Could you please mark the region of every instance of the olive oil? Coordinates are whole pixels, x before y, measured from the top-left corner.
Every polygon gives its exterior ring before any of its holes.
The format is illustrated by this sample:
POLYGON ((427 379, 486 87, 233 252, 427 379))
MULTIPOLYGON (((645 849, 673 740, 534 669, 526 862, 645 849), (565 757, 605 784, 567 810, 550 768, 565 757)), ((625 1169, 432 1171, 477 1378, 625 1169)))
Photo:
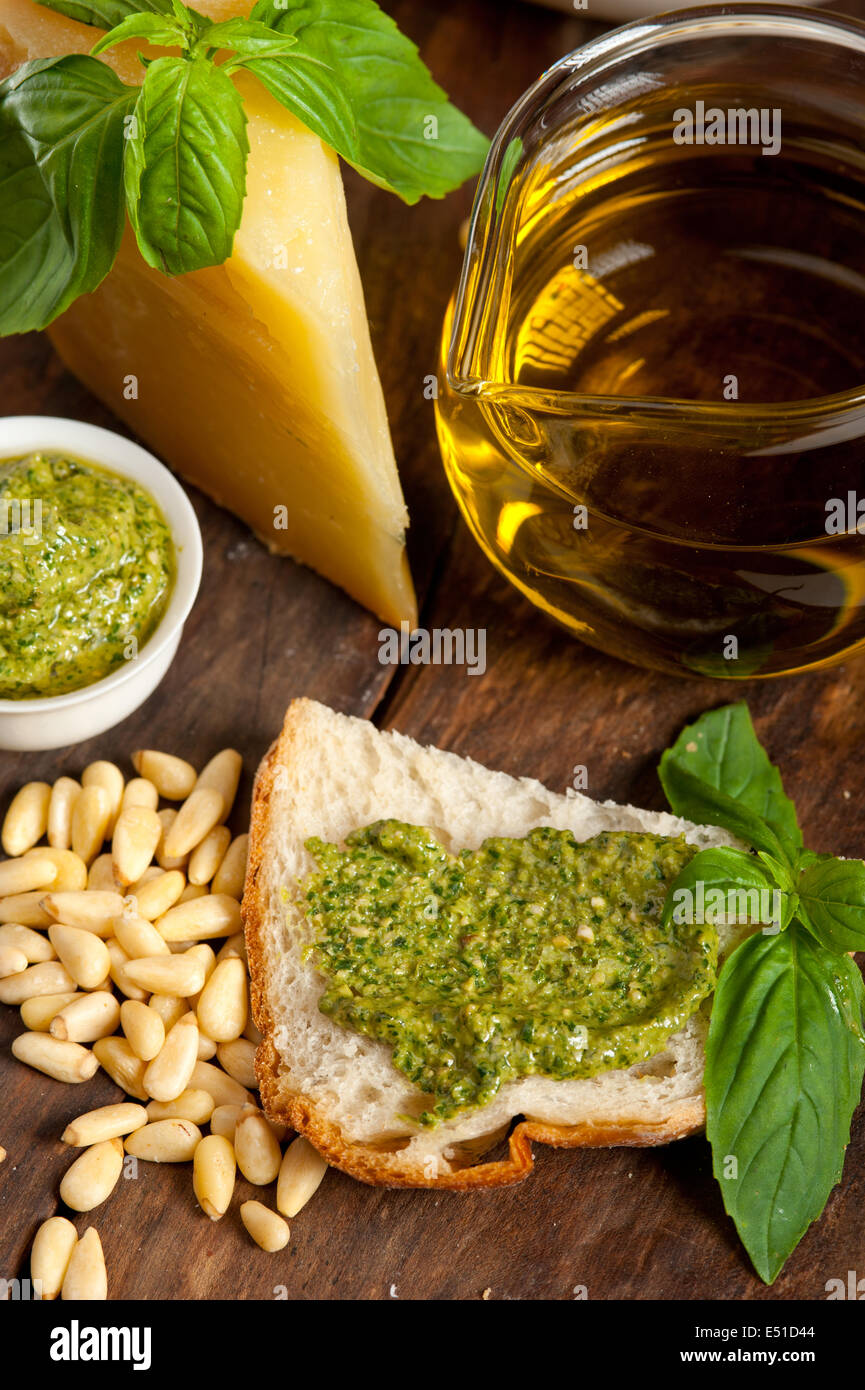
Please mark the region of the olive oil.
POLYGON ((666 116, 673 98, 639 152, 617 168, 609 159, 603 177, 569 177, 552 162, 524 197, 501 266, 486 359, 461 375, 447 359, 455 306, 446 322, 438 410, 439 432, 447 470, 468 523, 489 557, 536 603, 588 642, 646 666, 730 678, 773 675, 835 660, 865 641, 865 537, 853 525, 831 523, 843 498, 848 524, 865 492, 865 172, 857 161, 787 124, 777 155, 744 146, 722 150, 673 145, 666 116))

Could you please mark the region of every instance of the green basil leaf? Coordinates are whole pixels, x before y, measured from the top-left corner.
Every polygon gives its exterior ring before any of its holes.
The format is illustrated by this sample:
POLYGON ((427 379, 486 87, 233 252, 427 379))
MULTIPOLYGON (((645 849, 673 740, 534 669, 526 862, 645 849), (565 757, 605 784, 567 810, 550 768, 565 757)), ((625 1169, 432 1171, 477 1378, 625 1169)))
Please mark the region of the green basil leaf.
POLYGON ((199 55, 192 60, 175 57, 158 58, 148 66, 135 110, 135 129, 128 143, 125 167, 127 204, 141 253, 150 265, 173 275, 223 263, 230 256, 243 207, 248 146, 242 100, 229 75, 207 59, 199 55))
POLYGON ((156 45, 188 48, 190 37, 188 26, 184 26, 178 19, 150 13, 140 13, 129 16, 102 37, 91 50, 91 56, 95 56, 124 41, 137 38, 156 45))
POLYGON ((818 1218, 842 1172, 852 1113, 859 1100, 865 1066, 862 976, 849 957, 832 955, 823 950, 796 921, 778 935, 753 934, 732 953, 721 971, 713 1005, 706 1051, 707 1134, 712 1146, 714 1171, 722 1189, 725 1205, 762 1280, 771 1284, 810 1224, 818 1218))
POLYGON ((419 57, 416 47, 372 0, 259 0, 250 16, 280 34, 296 36, 298 44, 286 58, 250 58, 245 64, 283 105, 369 179, 413 204, 423 195, 440 197, 479 172, 489 147, 486 139, 448 100, 419 57))
MULTIPOLYGON (((281 35, 258 21, 237 18, 210 25, 200 34, 199 43, 202 47, 231 50, 236 56, 236 60, 244 60, 250 57, 269 56, 275 57, 289 53, 296 45, 297 41, 292 34, 281 35)), ((231 60, 224 66, 231 68, 237 65, 237 61, 231 60)))
POLYGON ((806 925, 825 947, 838 953, 865 950, 865 863, 859 860, 842 860, 830 856, 807 863, 799 880, 798 889, 806 925))
POLYGON ((788 924, 794 909, 794 902, 789 893, 782 893, 766 866, 752 854, 727 847, 719 847, 700 851, 685 866, 669 890, 663 912, 663 921, 724 923, 757 923, 780 929, 788 924))
POLYGON ((0 86, 0 334, 42 329, 80 295, 95 290, 114 262, 123 228, 123 185, 124 123, 136 100, 138 89, 125 86, 107 65, 82 54, 24 64, 0 86))
POLYGON ((74 20, 92 26, 110 30, 129 17, 144 12, 166 15, 172 13, 172 0, 38 0, 39 4, 74 20))
POLYGON ((746 843, 778 860, 785 860, 785 849, 775 832, 759 815, 737 800, 686 770, 676 761, 670 760, 660 766, 659 773, 665 793, 675 813, 697 824, 708 824, 723 827, 746 843))
MULTIPOLYGON (((673 746, 662 755, 659 776, 674 810, 681 815, 689 814, 680 809, 673 797, 677 784, 670 774, 675 765, 703 782, 707 787, 724 793, 761 818, 771 829, 784 848, 783 858, 794 863, 803 841, 794 806, 784 792, 779 771, 771 762, 756 735, 747 706, 742 702, 708 712, 683 730, 673 746)), ((757 848, 773 850, 760 843, 757 848)))

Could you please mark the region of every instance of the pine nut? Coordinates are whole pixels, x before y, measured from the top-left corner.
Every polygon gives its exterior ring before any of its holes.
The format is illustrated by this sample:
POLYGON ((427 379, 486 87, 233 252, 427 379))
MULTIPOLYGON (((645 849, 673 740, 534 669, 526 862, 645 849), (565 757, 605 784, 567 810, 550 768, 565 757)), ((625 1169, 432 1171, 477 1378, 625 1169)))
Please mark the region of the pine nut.
POLYGON ((232 1041, 219 1043, 217 1049, 217 1056, 220 1064, 226 1072, 242 1085, 252 1089, 257 1088, 258 1082, 254 1068, 255 1045, 242 1037, 232 1041))
POLYGON ((248 1004, 248 982, 246 969, 242 960, 232 957, 217 963, 202 991, 196 1006, 196 1010, 200 1026, 206 1034, 217 1042, 230 1041, 240 1037, 247 1022, 248 1004))
POLYGON ((255 1185, 264 1186, 276 1180, 280 1170, 282 1157, 279 1145, 263 1113, 254 1106, 244 1106, 237 1122, 233 1143, 238 1166, 246 1179, 255 1185))
POLYGON ((20 1015, 23 1023, 28 1030, 36 1032, 47 1032, 52 1020, 68 1003, 79 997, 77 992, 68 991, 55 994, 34 997, 23 1002, 20 1007, 20 1015))
POLYGON ((220 894, 227 894, 239 900, 242 898, 246 872, 249 836, 246 832, 236 837, 229 846, 212 882, 212 892, 220 894))
POLYGON ((156 993, 167 994, 177 994, 187 997, 200 991, 205 982, 206 972, 204 964, 199 959, 191 959, 189 953, 183 955, 156 955, 129 961, 125 968, 128 978, 143 989, 156 993))
POLYGON ((162 828, 156 811, 143 806, 133 806, 119 814, 112 841, 112 857, 116 875, 122 883, 129 884, 139 879, 151 862, 162 833, 162 828))
POLYGON ((198 1044, 198 1028, 195 1015, 190 1012, 180 1019, 169 1032, 159 1053, 149 1064, 144 1075, 144 1087, 150 1097, 158 1101, 173 1101, 186 1090, 197 1060, 198 1044))
POLYGON ((112 1034, 117 1028, 120 1021, 120 1005, 114 994, 106 991, 94 991, 74 999, 56 1014, 49 1026, 51 1036, 67 1041, 82 1042, 91 1042, 112 1034))
POLYGON ((187 883, 178 901, 178 905, 196 899, 206 895, 208 891, 207 885, 195 885, 187 883))
POLYGON ((55 952, 49 940, 39 932, 18 924, 9 923, 0 925, 0 947, 12 947, 24 954, 27 964, 44 962, 55 958, 55 952))
POLYGON ((0 895, 5 896, 48 888, 57 880, 57 866, 43 853, 34 857, 26 856, 19 859, 10 859, 0 864, 0 895))
POLYGON ((189 1084, 193 1088, 206 1090, 213 1098, 217 1107, 225 1105, 236 1105, 241 1106, 247 1103, 253 1103, 253 1098, 250 1092, 216 1066, 206 1061, 198 1061, 194 1069, 189 1084))
POLYGON ((69 1083, 78 1083, 88 1080, 94 1075, 98 1065, 97 1059, 93 1052, 74 1042, 61 1041, 44 1032, 27 1032, 17 1036, 12 1043, 12 1053, 21 1062, 57 1080, 69 1083))
POLYGON ((143 989, 128 976, 129 957, 116 939, 111 938, 106 943, 111 962, 110 973, 111 979, 119 990, 129 999, 141 1002, 146 1002, 149 991, 143 989))
POLYGON ((155 863, 151 863, 136 882, 127 886, 126 891, 127 897, 135 896, 137 892, 155 878, 161 878, 165 872, 155 863))
POLYGON ((39 996, 75 991, 76 983, 62 963, 58 961, 47 961, 30 966, 21 972, 0 981, 0 1003, 18 1005, 29 999, 39 996))
POLYGON ((113 861, 111 854, 106 852, 97 856, 89 867, 87 886, 90 891, 116 891, 119 885, 115 879, 113 861))
POLYGON ((30 1260, 31 1281, 40 1288, 40 1298, 44 1301, 54 1301, 59 1295, 72 1253, 78 1242, 77 1232, 71 1221, 64 1217, 53 1216, 41 1224, 33 1241, 30 1260))
POLYGON ((202 1139, 195 1151, 193 1163, 193 1185, 196 1198, 202 1209, 211 1220, 219 1220, 228 1209, 234 1189, 236 1173, 234 1152, 230 1141, 219 1135, 212 1134, 202 1139))
POLYGON ((92 932, 57 922, 49 928, 49 939, 64 966, 81 988, 88 990, 97 988, 108 978, 112 962, 104 942, 92 932))
POLYGON ((135 751, 132 755, 132 763, 138 773, 152 781, 161 796, 169 800, 184 800, 194 788, 197 774, 193 766, 181 758, 155 750, 148 749, 135 751))
POLYGON ((105 1301, 107 1297, 107 1273, 100 1239, 95 1228, 90 1227, 85 1232, 72 1252, 62 1287, 61 1299, 75 1301, 105 1301))
POLYGON ((27 956, 17 947, 10 944, 0 944, 0 979, 5 979, 24 972, 28 965, 27 956))
POLYGON ((153 1100, 149 1102, 146 1113, 149 1121, 153 1122, 158 1120, 176 1118, 188 1120, 197 1125, 208 1123, 214 1111, 213 1097, 207 1092, 200 1089, 187 1089, 178 1097, 172 1101, 164 1102, 153 1100))
POLYGON ((169 941, 209 939, 215 937, 237 934, 241 926, 240 907, 238 901, 226 895, 206 894, 198 898, 173 907, 159 919, 157 925, 165 940, 169 941))
POLYGON ((158 806, 159 792, 151 780, 143 777, 132 778, 126 785, 121 802, 121 816, 125 810, 133 807, 145 807, 155 812, 158 806))
POLYGON ((88 864, 99 853, 108 833, 111 820, 111 808, 106 791, 97 785, 84 786, 73 807, 71 823, 72 850, 88 864))
POLYGON ((144 1161, 157 1162, 187 1162, 191 1160, 201 1139, 201 1132, 195 1124, 183 1119, 166 1119, 149 1123, 128 1137, 126 1141, 127 1152, 144 1161))
POLYGON ((131 960, 149 956, 170 954, 168 946, 155 926, 143 917, 124 914, 115 919, 114 927, 116 939, 131 960))
POLYGON ((269 1253, 275 1253, 286 1247, 290 1237, 290 1230, 287 1221, 258 1201, 249 1200, 241 1204, 240 1213, 243 1224, 254 1242, 263 1250, 269 1253))
POLYGON ((216 825, 192 851, 188 868, 188 878, 190 883, 201 885, 209 883, 218 870, 231 841, 231 833, 225 825, 216 825))
POLYGON ((125 1000, 120 1008, 120 1020, 123 1031, 135 1055, 145 1062, 149 1062, 158 1056, 165 1042, 166 1030, 161 1017, 156 1011, 140 1001, 125 1000))
POLYGON ((323 1178, 328 1166, 326 1162, 305 1137, 297 1137, 288 1147, 283 1157, 277 1184, 277 1208, 283 1215, 291 1218, 296 1215, 315 1193, 323 1178))
POLYGON ((166 808, 158 812, 163 831, 162 836, 156 852, 156 860, 160 867, 167 871, 174 870, 185 870, 190 855, 168 856, 165 850, 165 838, 177 818, 177 811, 172 808, 166 808))
POLYGON ((188 1011, 189 1006, 187 1000, 183 997, 158 993, 154 993, 149 999, 149 1007, 159 1014, 163 1021, 166 1032, 188 1011))
POLYGON ((216 754, 206 765, 199 775, 194 790, 214 789, 220 794, 223 804, 223 809, 220 820, 226 819, 234 802, 242 769, 242 757, 235 749, 227 748, 216 754))
POLYGON ((263 1041, 263 1037, 252 1018, 250 1016, 243 1031, 242 1036, 250 1041, 257 1048, 259 1044, 263 1041))
POLYGON ((211 1132, 222 1136, 233 1142, 239 1117, 244 1107, 236 1104, 225 1104, 215 1107, 210 1118, 211 1132))
POLYGON ((129 891, 136 898, 138 914, 150 921, 162 916, 177 902, 186 885, 184 874, 179 870, 167 871, 157 870, 156 875, 147 882, 141 882, 129 891))
POLYGON ((104 791, 109 806, 109 818, 106 835, 111 836, 120 809, 124 788, 124 778, 120 769, 111 762, 100 760, 91 764, 85 769, 81 779, 83 788, 96 787, 104 791))
POLYGON ((53 920, 103 938, 110 936, 114 931, 114 919, 124 912, 124 897, 117 891, 92 891, 88 889, 84 891, 56 893, 52 892, 43 896, 42 901, 45 909, 53 920))
POLYGON ((86 1147, 113 1139, 124 1137, 147 1122, 148 1114, 143 1106, 127 1102, 100 1107, 83 1114, 69 1124, 61 1136, 62 1142, 72 1147, 86 1147))
POLYGON ((34 928, 46 928, 53 920, 48 912, 41 905, 44 894, 40 889, 29 893, 11 895, 0 900, 0 923, 22 925, 34 928))
POLYGON ((57 874, 51 886, 51 892, 84 890, 87 886, 88 878, 88 870, 83 861, 70 849, 60 849, 49 847, 38 846, 26 852, 21 863, 40 857, 46 858, 56 866, 57 874))
POLYGON ((124 1148, 121 1139, 117 1137, 90 1145, 78 1156, 64 1175, 59 1190, 62 1201, 74 1211, 87 1212, 102 1204, 110 1196, 120 1176, 123 1164, 124 1148))
POLYGON ((197 1056, 199 1060, 208 1061, 215 1057, 217 1052, 217 1043, 207 1035, 199 1030, 198 1047, 197 1056))
POLYGON ((62 776, 54 783, 50 794, 47 821, 47 835, 49 846, 66 851, 71 848, 71 819, 74 805, 81 791, 81 783, 70 777, 62 776))
POLYGON ((31 782, 24 785, 14 797, 4 818, 0 842, 5 853, 11 857, 22 855, 46 834, 51 793, 51 786, 44 782, 31 782))
POLYGON ((176 858, 193 850, 223 817, 223 800, 221 794, 213 788, 195 789, 182 805, 175 819, 166 833, 164 841, 164 851, 169 858, 176 858))
MULTIPOLYGON (((205 982, 209 979, 216 965, 215 953, 209 944, 202 942, 198 942, 188 946, 183 954, 187 960, 200 962, 204 966, 205 976, 205 982)), ((200 991, 194 991, 193 1000, 197 1000, 200 991)), ((190 1007, 195 1008, 195 1003, 191 1002, 190 1007)))
POLYGON ((241 959, 248 966, 247 951, 243 931, 227 938, 217 954, 217 962, 233 957, 241 959))
POLYGON ((143 1087, 143 1076, 146 1064, 136 1056, 125 1038, 113 1036, 94 1041, 93 1051, 100 1065, 123 1091, 138 1100, 146 1102, 149 1098, 143 1087))

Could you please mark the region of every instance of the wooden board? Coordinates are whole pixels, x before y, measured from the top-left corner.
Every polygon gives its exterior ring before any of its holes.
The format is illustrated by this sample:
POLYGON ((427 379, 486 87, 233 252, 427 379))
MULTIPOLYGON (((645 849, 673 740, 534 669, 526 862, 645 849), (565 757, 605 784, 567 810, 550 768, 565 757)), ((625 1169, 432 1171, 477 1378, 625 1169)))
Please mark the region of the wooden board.
MULTIPOLYGON (((423 602, 423 625, 486 627, 488 671, 478 680, 459 668, 395 668, 378 665, 377 622, 312 572, 268 556, 239 523, 196 494, 206 550, 205 580, 176 662, 153 698, 121 726, 89 744, 44 755, 0 755, 0 808, 23 780, 80 771, 96 755, 127 764, 128 751, 146 742, 202 761, 225 743, 241 748, 246 762, 237 825, 246 815, 252 776, 292 697, 303 693, 512 772, 537 776, 559 791, 570 783, 574 764, 587 765, 590 795, 661 807, 656 760, 686 719, 725 699, 748 697, 762 738, 782 767, 812 846, 860 855, 865 844, 861 750, 865 733, 865 662, 778 683, 737 685, 668 679, 638 671, 588 650, 544 620, 493 572, 456 519, 440 465, 423 377, 434 370, 440 321, 459 269, 458 227, 469 209, 470 191, 411 210, 349 175, 350 211, 394 437, 413 521, 411 555, 423 602)), ((194 1204, 189 1167, 139 1166, 139 1177, 122 1181, 107 1205, 77 1225, 97 1224, 105 1246, 112 1298, 474 1299, 569 1299, 584 1286, 590 1299, 823 1298, 826 1281, 856 1267, 865 1239, 865 1121, 857 1117, 843 1178, 818 1229, 812 1229, 771 1291, 754 1277, 723 1210, 705 1142, 697 1138, 659 1151, 540 1152, 530 1180, 495 1196, 375 1191, 332 1171, 312 1203, 295 1219, 288 1250, 270 1257, 251 1245, 234 1210, 216 1226, 194 1204)), ((500 0, 403 0, 389 7, 455 100, 491 133, 514 99, 555 58, 599 31, 600 26, 500 0)), ((0 1141, 9 1152, 0 1170, 0 1279, 27 1274, 26 1252, 38 1223, 60 1208, 56 1188, 70 1158, 57 1137, 75 1113, 119 1097, 104 1076, 83 1087, 65 1087, 15 1064, 7 1048, 19 1025, 16 1011, 0 1008, 0 1141)), ((116 427, 116 422, 61 368, 45 340, 34 336, 0 343, 0 413, 61 414, 116 427)), ((241 1181, 238 1198, 256 1194, 241 1181)))

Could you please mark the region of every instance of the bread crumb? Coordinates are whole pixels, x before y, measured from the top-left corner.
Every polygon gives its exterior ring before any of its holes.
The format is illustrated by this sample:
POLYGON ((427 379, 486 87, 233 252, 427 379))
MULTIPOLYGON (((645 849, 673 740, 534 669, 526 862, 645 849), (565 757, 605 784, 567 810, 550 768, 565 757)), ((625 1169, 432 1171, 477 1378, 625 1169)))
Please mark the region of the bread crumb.
POLYGON ((697 751, 697 743, 692 740, 686 746, 686 752, 693 753, 697 751))
POLYGON ((488 1287, 483 1290, 482 1297, 482 1301, 489 1301, 491 1294, 491 1289, 492 1288, 488 1287))

